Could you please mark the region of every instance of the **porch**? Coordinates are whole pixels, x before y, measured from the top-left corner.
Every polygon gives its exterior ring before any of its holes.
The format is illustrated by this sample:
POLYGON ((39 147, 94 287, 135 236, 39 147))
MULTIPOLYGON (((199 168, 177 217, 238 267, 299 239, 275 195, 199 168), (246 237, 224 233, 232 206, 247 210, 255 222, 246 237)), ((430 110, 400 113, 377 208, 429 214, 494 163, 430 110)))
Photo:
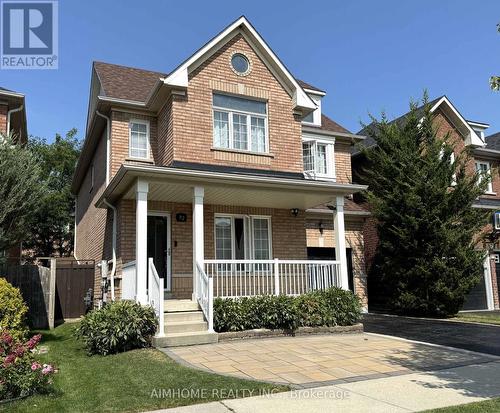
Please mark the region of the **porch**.
POLYGON ((213 300, 217 297, 236 297, 262 295, 298 295, 309 291, 336 286, 349 289, 344 218, 344 196, 365 188, 358 185, 264 176, 227 174, 169 168, 126 166, 118 174, 120 179, 112 183, 102 197, 103 202, 114 203, 119 209, 120 247, 119 256, 124 264, 122 278, 122 298, 132 298, 141 303, 153 305, 160 319, 159 337, 169 332, 165 328, 165 299, 188 298, 202 311, 209 333, 213 331, 213 300), (335 244, 335 260, 308 260, 305 221, 306 209, 326 203, 332 210, 335 244))

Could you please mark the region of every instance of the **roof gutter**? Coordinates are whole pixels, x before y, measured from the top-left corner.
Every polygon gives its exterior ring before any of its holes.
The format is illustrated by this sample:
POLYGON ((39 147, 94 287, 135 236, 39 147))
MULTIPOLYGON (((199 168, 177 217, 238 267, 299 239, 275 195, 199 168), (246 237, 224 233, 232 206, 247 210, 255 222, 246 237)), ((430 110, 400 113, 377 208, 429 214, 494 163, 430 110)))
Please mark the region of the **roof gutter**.
POLYGON ((367 138, 365 136, 349 133, 328 131, 313 127, 303 125, 302 127, 302 131, 307 133, 307 132, 316 134, 318 135, 322 135, 336 137, 342 137, 349 138, 353 140, 360 141, 364 140, 367 138))
POLYGON ((493 156, 500 156, 500 150, 487 149, 487 148, 480 147, 476 147, 475 149, 474 147, 474 152, 480 154, 488 155, 493 156))

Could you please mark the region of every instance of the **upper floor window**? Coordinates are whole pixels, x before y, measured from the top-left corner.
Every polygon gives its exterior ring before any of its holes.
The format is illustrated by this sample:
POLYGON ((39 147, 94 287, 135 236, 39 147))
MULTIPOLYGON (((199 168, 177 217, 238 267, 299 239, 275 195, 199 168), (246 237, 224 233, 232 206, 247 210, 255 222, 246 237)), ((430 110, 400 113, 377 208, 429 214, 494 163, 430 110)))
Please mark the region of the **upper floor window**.
POLYGON ((131 120, 129 124, 129 156, 133 158, 140 158, 145 159, 149 158, 149 122, 142 120, 131 120))
POLYGON ((313 140, 303 140, 303 156, 304 172, 315 177, 335 178, 334 146, 334 142, 330 142, 313 140))
POLYGON ((213 111, 214 127, 213 131, 214 147, 257 152, 268 152, 267 113, 267 107, 266 102, 219 94, 213 94, 213 111))
POLYGON ((476 171, 480 173, 481 175, 481 179, 484 179, 485 177, 489 180, 487 188, 486 193, 493 193, 493 191, 491 179, 491 167, 489 162, 485 161, 475 161, 476 171))

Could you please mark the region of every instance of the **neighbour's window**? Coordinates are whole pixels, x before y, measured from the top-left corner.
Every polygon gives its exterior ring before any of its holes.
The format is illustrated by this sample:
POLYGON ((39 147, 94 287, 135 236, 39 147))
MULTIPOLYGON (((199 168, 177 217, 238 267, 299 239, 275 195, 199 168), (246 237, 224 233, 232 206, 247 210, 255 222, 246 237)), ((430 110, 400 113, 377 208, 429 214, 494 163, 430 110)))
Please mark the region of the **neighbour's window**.
POLYGON ((149 123, 145 121, 131 121, 129 125, 129 156, 135 158, 141 158, 145 159, 149 158, 149 123))
POLYGON ((303 156, 304 172, 315 176, 333 178, 335 177, 334 146, 334 143, 330 142, 324 142, 312 140, 303 141, 303 156))
POLYGON ((259 259, 264 260, 271 259, 271 232, 270 218, 266 217, 250 216, 215 216, 215 251, 216 259, 232 260, 253 259, 259 259))
POLYGON ((488 193, 492 193, 493 191, 491 179, 491 172, 490 163, 486 161, 481 161, 479 162, 475 162, 476 170, 477 172, 481 174, 481 180, 484 179, 488 179, 488 184, 486 192, 488 193))
POLYGON ((218 94, 213 94, 213 120, 214 118, 213 141, 214 147, 219 148, 258 152, 268 152, 267 121, 267 104, 262 101, 247 99, 233 96, 218 94))
POLYGON ((307 115, 304 118, 303 116, 302 122, 307 123, 314 123, 314 110, 307 115))

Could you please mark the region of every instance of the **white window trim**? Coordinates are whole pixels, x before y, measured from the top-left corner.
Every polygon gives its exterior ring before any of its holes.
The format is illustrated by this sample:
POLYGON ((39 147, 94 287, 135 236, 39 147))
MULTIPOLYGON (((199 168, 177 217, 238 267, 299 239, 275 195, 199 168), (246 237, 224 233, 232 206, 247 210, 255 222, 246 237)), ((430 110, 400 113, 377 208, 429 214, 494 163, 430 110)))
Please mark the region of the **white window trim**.
POLYGON ((128 127, 129 136, 128 147, 129 148, 128 153, 130 159, 145 160, 149 160, 151 159, 150 152, 151 145, 150 144, 150 122, 149 120, 139 119, 135 119, 135 118, 129 120, 128 127), (131 152, 132 152, 131 139, 131 127, 133 123, 142 124, 146 126, 147 144, 147 156, 145 157, 141 157, 133 156, 131 152))
POLYGON ((268 107, 267 102, 258 101, 266 104, 266 113, 265 115, 257 113, 237 110, 212 105, 213 138, 213 145, 214 149, 227 149, 241 152, 269 154, 270 149, 269 148, 268 114, 268 107), (229 147, 216 146, 215 137, 215 128, 214 113, 215 111, 220 112, 224 112, 228 114, 228 119, 229 147), (246 115, 247 121, 247 139, 248 149, 234 148, 233 123, 233 114, 242 115, 246 115), (256 151, 252 149, 251 122, 251 117, 255 117, 264 119, 265 139, 265 151, 256 151))
POLYGON ((487 188, 485 192, 485 194, 490 195, 496 195, 495 191, 494 193, 493 191, 492 182, 491 167, 491 163, 488 161, 475 161, 475 167, 477 172, 478 170, 478 165, 483 164, 487 165, 487 170, 490 178, 489 179, 488 187, 487 188))
POLYGON ((268 222, 269 260, 273 259, 272 250, 273 252, 272 243, 272 223, 271 216, 265 215, 249 215, 241 214, 219 213, 214 213, 214 226, 213 230, 214 238, 214 258, 217 259, 216 238, 216 218, 229 218, 231 222, 231 260, 235 260, 235 254, 236 248, 235 241, 235 233, 234 218, 243 218, 244 226, 244 232, 248 238, 244 240, 245 243, 245 247, 249 246, 250 248, 245 248, 245 259, 254 259, 253 226, 249 227, 245 218, 254 219, 266 219, 268 222))
POLYGON ((313 158, 315 171, 308 171, 304 170, 304 173, 313 173, 315 178, 320 178, 331 180, 336 180, 336 173, 335 150, 335 138, 327 139, 319 139, 315 137, 307 136, 302 136, 302 144, 308 142, 314 142, 313 149, 314 147, 314 151, 313 158), (317 144, 326 145, 327 170, 326 174, 316 172, 316 155, 315 153, 317 144))

